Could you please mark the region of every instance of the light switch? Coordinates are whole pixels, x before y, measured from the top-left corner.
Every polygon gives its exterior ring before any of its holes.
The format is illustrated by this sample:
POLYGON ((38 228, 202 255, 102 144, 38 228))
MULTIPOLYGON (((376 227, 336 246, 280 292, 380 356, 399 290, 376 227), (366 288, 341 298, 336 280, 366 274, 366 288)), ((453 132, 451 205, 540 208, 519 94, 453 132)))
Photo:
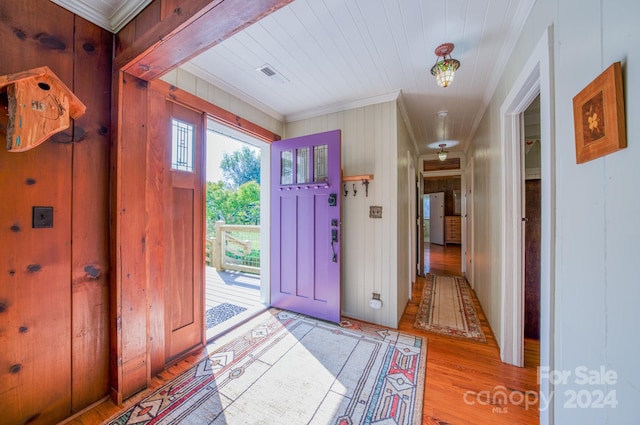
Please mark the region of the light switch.
POLYGON ((370 206, 370 218, 382 218, 382 206, 370 206))

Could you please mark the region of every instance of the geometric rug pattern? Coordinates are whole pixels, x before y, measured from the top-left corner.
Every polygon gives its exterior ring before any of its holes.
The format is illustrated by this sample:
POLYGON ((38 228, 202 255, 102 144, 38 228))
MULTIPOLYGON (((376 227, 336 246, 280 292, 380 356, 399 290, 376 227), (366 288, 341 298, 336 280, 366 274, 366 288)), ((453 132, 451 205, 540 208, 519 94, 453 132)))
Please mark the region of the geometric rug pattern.
POLYGON ((105 423, 110 425, 139 424, 288 424, 421 424, 426 358, 426 339, 401 333, 391 329, 346 319, 339 324, 330 323, 287 311, 271 308, 256 319, 236 329, 229 337, 209 347, 209 356, 105 423))
POLYGON ((222 323, 238 314, 247 310, 247 308, 227 303, 222 303, 218 305, 207 310, 205 314, 206 329, 209 329, 221 323, 222 323))
POLYGON ((415 322, 414 328, 451 336, 469 339, 486 343, 486 339, 484 334, 470 293, 471 289, 464 277, 456 276, 447 276, 428 274, 426 279, 415 322))

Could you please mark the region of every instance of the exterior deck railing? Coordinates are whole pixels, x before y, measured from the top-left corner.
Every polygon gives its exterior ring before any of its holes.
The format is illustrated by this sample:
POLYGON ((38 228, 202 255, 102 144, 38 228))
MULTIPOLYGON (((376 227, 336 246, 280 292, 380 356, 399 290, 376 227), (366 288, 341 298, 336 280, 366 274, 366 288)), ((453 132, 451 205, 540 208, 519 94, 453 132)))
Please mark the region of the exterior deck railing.
POLYGON ((223 222, 216 222, 216 237, 212 238, 207 238, 206 245, 206 264, 221 271, 226 270, 231 270, 240 271, 248 273, 260 274, 260 226, 256 225, 228 225, 223 222))

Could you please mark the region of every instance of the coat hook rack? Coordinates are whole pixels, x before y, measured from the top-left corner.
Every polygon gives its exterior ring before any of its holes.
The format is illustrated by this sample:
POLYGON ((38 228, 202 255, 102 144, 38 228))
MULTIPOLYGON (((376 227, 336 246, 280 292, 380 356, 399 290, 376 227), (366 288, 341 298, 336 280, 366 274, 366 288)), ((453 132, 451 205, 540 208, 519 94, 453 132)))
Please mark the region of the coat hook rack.
MULTIPOLYGON (((368 175, 345 176, 343 176, 342 180, 343 182, 354 181, 361 181, 365 188, 365 193, 368 198, 368 189, 370 181, 373 180, 373 174, 366 174, 368 175)), ((347 196, 348 191, 346 185, 343 185, 344 191, 344 196, 347 196)), ((357 191, 354 182, 353 187, 354 192, 353 196, 356 196, 357 191)))
POLYGON ((348 190, 346 184, 343 184, 343 189, 345 198, 348 194, 348 190))

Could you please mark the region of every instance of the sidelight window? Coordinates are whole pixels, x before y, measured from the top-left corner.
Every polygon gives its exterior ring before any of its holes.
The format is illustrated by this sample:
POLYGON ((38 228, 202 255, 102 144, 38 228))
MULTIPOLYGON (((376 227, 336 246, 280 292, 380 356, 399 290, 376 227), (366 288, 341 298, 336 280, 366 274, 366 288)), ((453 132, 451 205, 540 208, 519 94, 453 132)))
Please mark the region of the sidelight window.
POLYGON ((194 125, 174 119, 172 119, 172 153, 171 168, 174 170, 190 172, 194 172, 194 125))

